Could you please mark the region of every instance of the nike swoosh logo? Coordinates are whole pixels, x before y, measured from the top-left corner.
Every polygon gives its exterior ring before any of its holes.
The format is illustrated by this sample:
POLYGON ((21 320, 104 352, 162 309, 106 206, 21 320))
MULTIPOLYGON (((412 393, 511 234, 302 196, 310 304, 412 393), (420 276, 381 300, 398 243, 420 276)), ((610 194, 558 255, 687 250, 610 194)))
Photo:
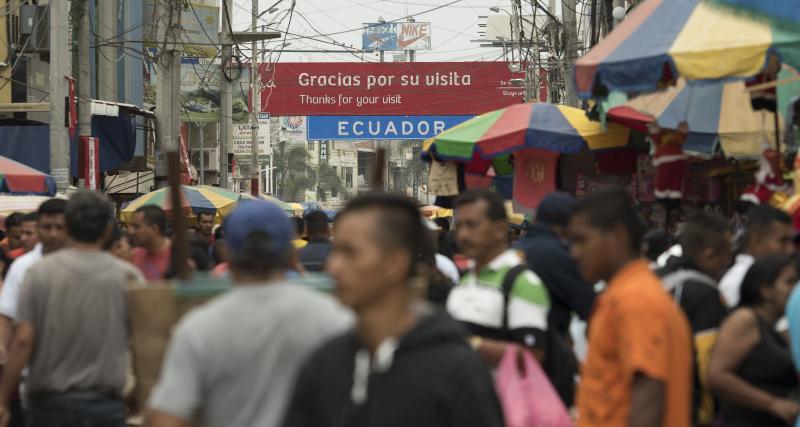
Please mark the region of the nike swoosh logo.
POLYGON ((411 39, 405 40, 398 40, 398 44, 400 48, 408 47, 417 41, 426 37, 426 35, 422 35, 424 36, 419 36, 411 39))

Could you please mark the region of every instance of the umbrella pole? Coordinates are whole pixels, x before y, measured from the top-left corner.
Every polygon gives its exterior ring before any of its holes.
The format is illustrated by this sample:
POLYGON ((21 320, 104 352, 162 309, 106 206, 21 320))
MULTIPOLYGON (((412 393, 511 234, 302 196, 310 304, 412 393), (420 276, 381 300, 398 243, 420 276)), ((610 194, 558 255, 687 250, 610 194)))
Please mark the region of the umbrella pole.
POLYGON ((168 175, 172 208, 172 216, 171 220, 173 229, 173 239, 172 243, 173 249, 171 261, 172 269, 175 273, 175 277, 180 280, 189 280, 188 257, 188 252, 186 220, 183 214, 181 196, 180 171, 180 159, 177 151, 171 151, 167 153, 168 169, 168 175))
POLYGON ((773 113, 776 143, 776 148, 777 156, 779 160, 779 168, 781 175, 784 167, 784 162, 781 153, 780 126, 778 109, 776 105, 776 111, 773 113))

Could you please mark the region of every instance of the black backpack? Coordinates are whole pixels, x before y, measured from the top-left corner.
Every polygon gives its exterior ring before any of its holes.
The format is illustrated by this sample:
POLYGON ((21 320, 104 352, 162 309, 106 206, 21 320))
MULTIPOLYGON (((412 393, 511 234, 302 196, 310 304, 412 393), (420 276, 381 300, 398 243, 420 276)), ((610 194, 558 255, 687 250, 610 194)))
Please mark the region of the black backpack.
MULTIPOLYGON (((546 349, 545 360, 542 367, 567 408, 571 407, 574 401, 575 389, 575 377, 578 372, 578 363, 574 354, 563 339, 549 327, 546 333, 546 349)), ((506 274, 502 283, 503 304, 504 304, 502 323, 502 329, 508 340, 512 341, 508 324, 508 307, 513 286, 518 276, 528 270, 527 265, 521 264, 511 268, 506 274)))

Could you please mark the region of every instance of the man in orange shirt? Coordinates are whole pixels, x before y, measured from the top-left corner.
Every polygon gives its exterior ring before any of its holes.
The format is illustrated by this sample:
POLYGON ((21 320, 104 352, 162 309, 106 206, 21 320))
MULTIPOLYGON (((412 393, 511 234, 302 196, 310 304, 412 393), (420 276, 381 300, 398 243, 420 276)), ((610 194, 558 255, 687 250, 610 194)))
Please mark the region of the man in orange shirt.
POLYGON ((691 425, 692 380, 692 349, 690 329, 686 318, 664 289, 662 284, 649 268, 647 261, 639 258, 642 231, 632 202, 624 192, 608 191, 593 194, 579 201, 570 221, 569 228, 572 254, 577 260, 584 278, 592 284, 602 280, 608 283, 607 289, 597 300, 590 322, 588 355, 582 370, 582 380, 578 393, 579 427, 685 427, 691 425))

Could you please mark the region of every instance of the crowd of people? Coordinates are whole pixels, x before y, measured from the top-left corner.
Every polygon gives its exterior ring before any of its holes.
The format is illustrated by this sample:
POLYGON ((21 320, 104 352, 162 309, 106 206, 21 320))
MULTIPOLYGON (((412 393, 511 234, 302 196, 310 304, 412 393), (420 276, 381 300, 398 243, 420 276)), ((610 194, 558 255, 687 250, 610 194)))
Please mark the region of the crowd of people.
MULTIPOLYGON (((797 366, 790 345, 800 347, 800 293, 793 291, 800 274, 791 217, 767 205, 750 208, 742 238, 721 215, 703 211, 689 215, 673 236, 649 231, 640 210, 624 192, 603 191, 577 199, 555 192, 542 199, 534 220, 522 233, 512 233, 503 199, 489 191, 471 190, 454 200, 454 220, 425 220, 413 200, 389 193, 365 193, 351 200, 332 221, 320 210, 292 219, 270 201, 243 201, 218 226, 215 214, 200 213, 188 236, 189 266, 194 273, 229 278, 233 287, 184 316, 173 330, 159 376, 146 405, 146 426, 163 427, 192 425, 317 427, 372 426, 505 426, 510 404, 499 397, 494 384, 500 362, 508 352, 527 353, 540 364, 555 393, 578 426, 697 426, 764 427, 793 425, 800 411, 793 394, 798 388, 797 366), (327 275, 334 284, 333 296, 303 284, 309 275, 327 275), (578 322, 588 323, 588 333, 575 333, 578 322)), ((156 206, 142 206, 125 225, 117 222, 112 204, 101 194, 83 191, 66 200, 46 200, 35 213, 7 216, 0 255, 4 283, 0 292, 0 426, 124 426, 129 414, 124 401, 132 383, 128 290, 173 277, 176 257, 167 214, 156 206)), ((536 399, 540 389, 520 401, 536 399)))

